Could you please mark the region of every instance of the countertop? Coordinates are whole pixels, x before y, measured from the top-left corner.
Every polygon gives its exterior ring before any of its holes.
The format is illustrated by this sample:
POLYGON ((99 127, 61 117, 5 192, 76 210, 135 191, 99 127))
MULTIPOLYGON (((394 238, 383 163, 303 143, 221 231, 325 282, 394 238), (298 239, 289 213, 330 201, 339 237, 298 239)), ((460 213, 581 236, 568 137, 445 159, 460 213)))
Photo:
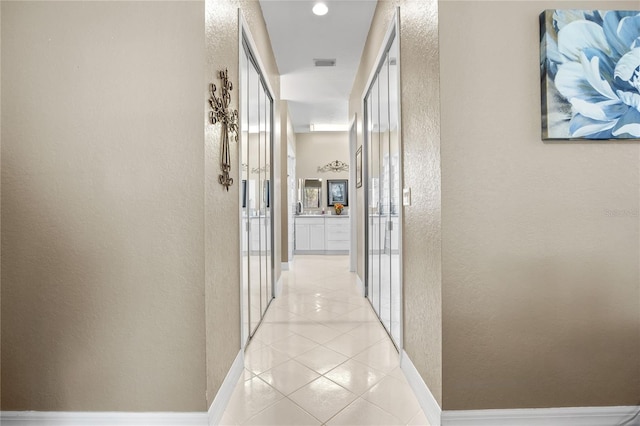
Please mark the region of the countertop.
POLYGON ((350 216, 347 214, 338 215, 332 214, 304 214, 300 215, 295 215, 296 218, 307 218, 305 217, 312 218, 321 218, 325 217, 330 218, 344 218, 344 217, 348 218, 350 216))

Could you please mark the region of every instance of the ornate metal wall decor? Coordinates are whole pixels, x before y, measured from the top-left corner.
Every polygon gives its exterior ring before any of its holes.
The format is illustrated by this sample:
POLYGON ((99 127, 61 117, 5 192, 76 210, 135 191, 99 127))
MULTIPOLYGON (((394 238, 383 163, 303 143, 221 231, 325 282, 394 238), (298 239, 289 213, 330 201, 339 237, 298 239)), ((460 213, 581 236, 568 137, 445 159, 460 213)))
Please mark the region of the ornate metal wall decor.
POLYGON ((331 171, 336 172, 349 171, 349 166, 348 164, 338 160, 336 160, 324 165, 326 166, 318 167, 317 170, 319 172, 327 172, 331 171))
POLYGON ((216 95, 217 88, 215 84, 210 84, 210 92, 211 96, 209 102, 212 109, 209 114, 211 124, 221 123, 222 127, 221 154, 221 166, 222 174, 219 175, 219 183, 223 185, 228 191, 230 186, 233 184, 233 180, 230 176, 231 167, 229 143, 229 136, 237 143, 238 137, 238 111, 229 107, 231 100, 232 83, 228 79, 228 70, 223 71, 219 71, 219 77, 222 81, 220 97, 216 95))

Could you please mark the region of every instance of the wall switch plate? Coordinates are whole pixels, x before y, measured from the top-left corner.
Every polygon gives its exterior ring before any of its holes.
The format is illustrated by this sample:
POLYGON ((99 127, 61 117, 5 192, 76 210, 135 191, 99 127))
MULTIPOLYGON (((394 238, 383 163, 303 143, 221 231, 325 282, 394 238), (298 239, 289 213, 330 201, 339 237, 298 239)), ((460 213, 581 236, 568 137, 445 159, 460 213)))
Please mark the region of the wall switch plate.
POLYGON ((411 204, 411 189, 409 188, 404 188, 403 191, 403 206, 410 206, 411 204))

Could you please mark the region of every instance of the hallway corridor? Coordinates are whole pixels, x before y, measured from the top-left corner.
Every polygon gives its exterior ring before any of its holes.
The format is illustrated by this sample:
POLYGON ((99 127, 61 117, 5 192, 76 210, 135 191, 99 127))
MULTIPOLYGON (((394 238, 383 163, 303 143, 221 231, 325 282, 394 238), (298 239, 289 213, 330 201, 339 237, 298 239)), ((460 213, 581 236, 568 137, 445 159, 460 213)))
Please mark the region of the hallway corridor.
POLYGON ((428 425, 427 421, 399 366, 399 356, 391 341, 365 298, 359 295, 355 274, 348 272, 349 256, 296 256, 293 270, 283 273, 283 289, 280 297, 274 299, 263 322, 246 350, 244 376, 240 378, 221 423, 226 425, 428 425))

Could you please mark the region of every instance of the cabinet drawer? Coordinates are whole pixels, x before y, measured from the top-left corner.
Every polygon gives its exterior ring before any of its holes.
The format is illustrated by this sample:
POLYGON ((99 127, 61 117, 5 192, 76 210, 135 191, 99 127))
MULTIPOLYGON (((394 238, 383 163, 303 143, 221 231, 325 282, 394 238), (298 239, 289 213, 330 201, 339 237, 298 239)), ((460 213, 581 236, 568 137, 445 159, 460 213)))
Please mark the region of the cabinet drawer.
POLYGON ((347 231, 342 231, 338 232, 328 232, 327 235, 327 240, 330 241, 349 241, 350 239, 350 234, 347 229, 347 231))
POLYGON ((331 231, 344 231, 348 232, 350 228, 349 223, 333 223, 329 222, 326 224, 326 228, 331 231))
POLYGON ((324 218, 322 217, 296 217, 295 220, 295 224, 298 225, 323 225, 324 227, 324 218))

